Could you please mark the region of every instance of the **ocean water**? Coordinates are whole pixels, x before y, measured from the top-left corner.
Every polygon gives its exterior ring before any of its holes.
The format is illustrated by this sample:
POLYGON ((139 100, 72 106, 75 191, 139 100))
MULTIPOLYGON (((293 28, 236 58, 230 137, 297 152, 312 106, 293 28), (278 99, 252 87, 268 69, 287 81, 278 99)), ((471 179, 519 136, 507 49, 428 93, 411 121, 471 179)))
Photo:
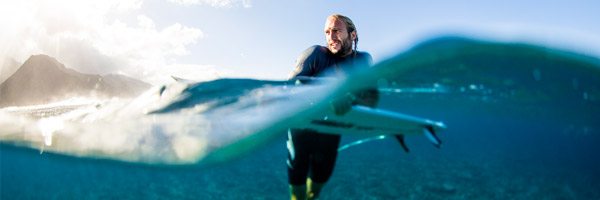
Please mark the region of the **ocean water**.
MULTIPOLYGON (((379 107, 444 122, 449 128, 438 134, 444 143, 439 150, 423 136, 407 136, 406 141, 411 151, 406 154, 393 139, 377 140, 348 148, 340 152, 334 174, 322 193, 322 199, 600 199, 600 90, 600 60, 583 55, 530 45, 479 41, 460 38, 439 38, 427 42, 378 64, 372 70, 359 72, 349 77, 347 82, 333 88, 310 88, 306 90, 335 94, 373 83, 380 88, 382 99, 379 107)), ((144 151, 126 151, 123 156, 117 151, 104 152, 104 146, 82 153, 81 148, 59 148, 54 146, 91 143, 60 143, 61 139, 70 134, 55 133, 51 146, 44 147, 43 137, 33 140, 3 135, 0 147, 0 199, 288 199, 285 134, 278 125, 266 125, 273 128, 226 137, 199 137, 210 142, 222 142, 229 145, 226 152, 236 152, 236 157, 220 153, 221 146, 206 148, 183 148, 184 152, 192 151, 226 155, 221 161, 202 164, 205 157, 193 154, 178 160, 180 154, 164 151, 175 147, 158 142, 148 142, 148 138, 171 139, 167 131, 148 131, 153 134, 140 136, 140 140, 126 141, 117 145, 141 146, 144 151)), ((278 102, 288 102, 278 87, 291 87, 282 82, 222 80, 198 87, 191 92, 204 90, 202 98, 191 95, 159 105, 155 112, 172 113, 171 108, 191 108, 208 116, 232 116, 231 110, 248 109, 246 114, 258 114, 253 108, 266 104, 277 106, 267 108, 280 109, 278 102), (239 101, 239 96, 252 97, 253 101, 239 101), (211 97, 224 97, 215 102, 211 97), (250 87, 254 92, 244 93, 250 87), (196 107, 208 103, 208 107, 196 107)), ((152 125, 159 127, 188 113, 189 109, 183 113, 156 118, 134 126, 152 125)), ((0 116, 3 131, 14 131, 7 123, 17 121, 0 116)), ((252 121, 245 124, 262 126, 266 123, 292 123, 287 121, 252 121)), ((341 142, 345 144, 364 138, 345 136, 341 142)), ((28 124, 24 122, 14 127, 27 128, 28 124)), ((253 126, 232 127, 236 131, 253 126)), ((296 90, 299 96, 305 96, 304 90, 296 90)), ((98 116, 87 113, 85 119, 98 116)), ((125 105, 127 111, 138 110, 125 105)), ((292 108, 293 113, 305 107, 292 108)), ((175 97, 187 93, 174 92, 175 97)), ((115 112, 101 114, 112 117, 115 112)), ((125 115, 117 111, 120 120, 125 115)), ((58 113, 66 112, 63 105, 58 113)))

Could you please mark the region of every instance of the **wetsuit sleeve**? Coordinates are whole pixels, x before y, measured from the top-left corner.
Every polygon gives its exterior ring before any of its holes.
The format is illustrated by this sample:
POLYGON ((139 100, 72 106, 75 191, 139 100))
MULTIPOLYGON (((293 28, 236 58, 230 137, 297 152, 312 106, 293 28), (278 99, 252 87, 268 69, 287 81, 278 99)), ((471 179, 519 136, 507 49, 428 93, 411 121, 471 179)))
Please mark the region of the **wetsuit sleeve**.
MULTIPOLYGON (((367 86, 363 89, 359 90, 353 94, 357 97, 357 100, 353 103, 366 106, 371 107, 376 107, 379 101, 379 92, 376 86, 367 86)), ((361 57, 359 62, 363 62, 361 64, 365 66, 371 67, 373 62, 372 60, 372 56, 370 54, 366 53, 362 53, 361 57)))
POLYGON ((297 58, 294 71, 290 74, 289 79, 292 79, 301 76, 314 76, 315 74, 315 65, 317 57, 318 45, 316 45, 307 49, 297 58))

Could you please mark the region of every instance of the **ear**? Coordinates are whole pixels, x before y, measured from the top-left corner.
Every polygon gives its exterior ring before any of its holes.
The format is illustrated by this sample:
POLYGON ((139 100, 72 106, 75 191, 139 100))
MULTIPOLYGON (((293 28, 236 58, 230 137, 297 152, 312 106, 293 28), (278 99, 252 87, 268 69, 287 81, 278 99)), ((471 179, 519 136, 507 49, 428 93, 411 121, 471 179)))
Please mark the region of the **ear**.
POLYGON ((350 34, 350 36, 352 40, 352 41, 356 41, 357 37, 357 32, 356 31, 352 31, 350 34))

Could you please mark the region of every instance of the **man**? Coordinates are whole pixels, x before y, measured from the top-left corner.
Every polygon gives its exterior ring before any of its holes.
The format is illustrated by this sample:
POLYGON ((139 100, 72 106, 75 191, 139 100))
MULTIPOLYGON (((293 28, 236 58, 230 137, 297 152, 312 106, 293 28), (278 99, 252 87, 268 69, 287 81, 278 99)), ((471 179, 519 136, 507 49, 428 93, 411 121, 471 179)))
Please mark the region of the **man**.
MULTIPOLYGON (((340 140, 340 135, 326 134, 304 129, 289 129, 288 134, 288 173, 291 199, 317 199, 322 188, 333 172, 340 140)), ((306 76, 314 77, 331 76, 343 76, 358 67, 368 67, 373 60, 368 53, 356 51, 358 39, 357 30, 350 18, 335 13, 327 18, 324 29, 327 45, 326 47, 317 45, 311 47, 304 51, 298 59, 296 64, 296 68, 292 74, 291 78, 306 76)), ((334 100, 333 106, 336 114, 343 114, 350 109, 351 104, 361 104, 374 107, 378 99, 377 89, 366 89, 334 100)))

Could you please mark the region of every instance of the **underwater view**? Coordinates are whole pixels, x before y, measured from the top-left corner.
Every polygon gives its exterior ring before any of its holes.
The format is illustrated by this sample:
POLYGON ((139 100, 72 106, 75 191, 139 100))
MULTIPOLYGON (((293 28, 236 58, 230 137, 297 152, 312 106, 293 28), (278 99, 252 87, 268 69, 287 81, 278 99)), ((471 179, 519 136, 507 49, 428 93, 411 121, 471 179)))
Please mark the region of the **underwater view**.
MULTIPOLYGON (((311 116, 311 111, 328 108, 330 98, 367 85, 377 85, 382 96, 378 108, 443 122, 448 127, 437 134, 443 143, 438 150, 422 134, 406 135, 407 153, 394 138, 375 139, 340 150, 334 174, 321 193, 321 199, 600 199, 600 59, 580 54, 526 44, 482 41, 455 37, 443 37, 425 41, 407 51, 375 64, 370 70, 356 72, 340 82, 323 86, 297 86, 287 81, 271 81, 240 79, 222 79, 201 83, 156 87, 132 100, 108 101, 82 105, 77 104, 30 107, 8 106, 0 109, 0 199, 289 199, 286 165, 286 127, 293 126, 297 119, 311 116), (61 126, 45 133, 40 123, 45 117, 61 121, 61 126), (311 95, 310 105, 293 99, 311 95)), ((369 138, 343 135, 342 145, 369 138)))

